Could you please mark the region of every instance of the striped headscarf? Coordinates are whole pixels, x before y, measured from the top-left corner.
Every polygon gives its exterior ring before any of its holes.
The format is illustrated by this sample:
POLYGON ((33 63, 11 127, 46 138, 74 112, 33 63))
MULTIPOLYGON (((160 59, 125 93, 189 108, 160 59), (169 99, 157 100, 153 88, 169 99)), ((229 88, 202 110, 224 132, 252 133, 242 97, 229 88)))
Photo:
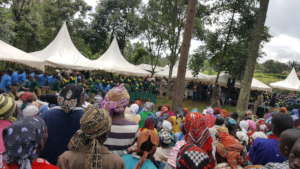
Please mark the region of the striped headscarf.
POLYGON ((5 120, 14 121, 13 114, 15 113, 16 109, 16 105, 14 100, 15 99, 10 96, 6 94, 1 94, 0 97, 0 120, 5 120))
POLYGON ((89 152, 88 154, 88 158, 86 159, 85 168, 92 169, 102 169, 102 164, 101 149, 102 143, 99 142, 99 137, 105 134, 110 131, 112 122, 110 117, 107 111, 103 109, 97 109, 93 106, 89 106, 86 110, 85 114, 81 117, 80 123, 81 127, 80 128, 74 135, 71 139, 69 143, 68 147, 71 151, 80 152, 89 152))

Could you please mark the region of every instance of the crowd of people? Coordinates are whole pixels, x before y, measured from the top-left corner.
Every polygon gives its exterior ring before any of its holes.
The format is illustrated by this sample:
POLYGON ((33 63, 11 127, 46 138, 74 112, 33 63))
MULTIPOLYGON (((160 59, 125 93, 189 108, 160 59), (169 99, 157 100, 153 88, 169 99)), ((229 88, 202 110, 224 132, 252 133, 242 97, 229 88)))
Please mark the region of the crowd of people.
POLYGON ((124 84, 118 85, 107 91, 103 99, 96 99, 92 102, 87 99, 85 86, 74 83, 68 83, 55 95, 41 95, 37 96, 35 92, 19 89, 16 95, 11 94, 11 90, 4 91, 0 96, 0 169, 7 169, 128 169, 237 169, 241 168, 288 169, 295 169, 300 168, 300 129, 299 110, 282 107, 272 108, 258 107, 255 113, 249 111, 242 114, 231 112, 221 108, 213 108, 209 107, 201 111, 184 108, 172 112, 168 105, 159 106, 151 102, 138 100, 131 102, 129 93, 124 84))

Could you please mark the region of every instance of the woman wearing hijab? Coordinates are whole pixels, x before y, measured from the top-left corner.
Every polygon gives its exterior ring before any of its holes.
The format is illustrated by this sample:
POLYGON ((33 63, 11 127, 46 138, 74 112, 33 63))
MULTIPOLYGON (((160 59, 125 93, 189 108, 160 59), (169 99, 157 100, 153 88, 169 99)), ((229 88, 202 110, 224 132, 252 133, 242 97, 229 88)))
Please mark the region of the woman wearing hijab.
POLYGON ((39 157, 39 153, 42 149, 47 139, 47 128, 45 122, 41 118, 37 117, 27 117, 22 120, 16 122, 7 128, 3 132, 3 136, 6 148, 6 157, 3 165, 3 169, 58 169, 56 166, 52 165, 48 162, 41 158, 37 158, 39 157))
POLYGON ((197 146, 192 144, 186 144, 180 148, 177 159, 177 164, 176 169, 211 169, 209 163, 210 162, 209 157, 206 152, 197 146))
POLYGON ((133 145, 136 133, 138 129, 138 125, 135 123, 131 121, 125 119, 125 117, 124 112, 129 103, 130 97, 126 89, 123 85, 121 85, 111 89, 106 95, 102 103, 102 108, 106 109, 109 112, 112 119, 112 126, 110 131, 107 136, 107 139, 104 144, 111 151, 116 154, 120 155, 120 156, 127 153, 127 149, 131 146, 133 145))
POLYGON ((45 148, 41 155, 51 163, 56 165, 58 156, 67 150, 67 145, 69 141, 73 135, 80 127, 80 119, 84 112, 82 107, 81 107, 84 100, 84 90, 82 87, 70 84, 63 88, 59 95, 57 99, 59 106, 54 107, 41 115, 41 117, 45 120, 48 128, 49 138, 45 148))
POLYGON ((124 165, 122 160, 119 156, 112 153, 103 145, 107 137, 107 133, 110 131, 111 125, 111 119, 107 111, 103 109, 97 109, 91 106, 89 106, 86 110, 80 121, 80 128, 72 138, 68 145, 69 151, 64 152, 59 158, 58 162, 58 166, 62 169, 123 169, 124 165))
POLYGON ((168 159, 168 164, 165 169, 172 169, 176 168, 176 158, 179 151, 182 146, 186 144, 192 144, 196 145, 203 150, 208 154, 210 160, 209 165, 213 169, 215 165, 215 160, 212 154, 213 148, 213 140, 209 132, 207 122, 205 116, 197 112, 192 112, 188 114, 187 114, 184 126, 185 133, 184 140, 180 141, 178 141, 171 151, 170 155, 168 159))
POLYGON ((11 125, 15 120, 14 121, 13 114, 15 113, 16 109, 16 105, 14 99, 8 95, 4 94, 1 94, 0 97, 0 153, 1 157, 3 155, 1 154, 5 152, 5 148, 3 139, 3 135, 2 134, 4 129, 11 125))
POLYGON ((155 160, 159 162, 160 162, 160 168, 164 168, 164 167, 167 162, 169 154, 170 156, 171 149, 175 146, 176 142, 176 136, 170 131, 172 130, 163 129, 159 132, 160 146, 161 147, 158 147, 154 155, 155 160))
POLYGON ((125 169, 157 169, 156 165, 149 159, 152 159, 153 155, 154 154, 159 143, 159 139, 157 134, 152 130, 151 130, 146 129, 141 132, 140 133, 137 139, 137 148, 136 153, 132 154, 123 155, 122 158, 125 164, 125 169))

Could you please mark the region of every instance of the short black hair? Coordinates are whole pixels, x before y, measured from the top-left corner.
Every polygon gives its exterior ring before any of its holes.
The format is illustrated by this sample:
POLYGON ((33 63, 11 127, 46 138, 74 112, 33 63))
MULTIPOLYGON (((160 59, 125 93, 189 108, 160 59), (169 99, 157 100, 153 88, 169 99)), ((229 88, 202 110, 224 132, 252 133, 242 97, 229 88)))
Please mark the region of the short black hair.
POLYGON ((239 115, 238 114, 237 112, 233 112, 231 115, 231 119, 232 118, 236 120, 238 120, 239 115))
POLYGON ((225 123, 225 119, 221 116, 218 115, 216 118, 216 122, 215 123, 216 125, 220 125, 220 126, 224 124, 225 123))
POLYGON ((256 114, 258 118, 263 118, 266 113, 268 113, 269 109, 267 107, 259 106, 257 109, 256 114))
POLYGON ((288 129, 293 128, 294 125, 292 117, 290 115, 281 113, 277 113, 272 116, 272 130, 273 134, 277 135, 275 136, 280 136, 280 134, 284 131, 288 129))

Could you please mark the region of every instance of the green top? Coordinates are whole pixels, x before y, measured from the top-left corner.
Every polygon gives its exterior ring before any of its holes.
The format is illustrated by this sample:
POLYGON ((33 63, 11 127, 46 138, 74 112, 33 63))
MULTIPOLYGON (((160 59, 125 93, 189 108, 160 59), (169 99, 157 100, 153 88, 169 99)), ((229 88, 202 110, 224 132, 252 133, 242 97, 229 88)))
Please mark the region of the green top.
POLYGON ((153 114, 152 112, 142 112, 140 113, 141 119, 139 123, 139 128, 144 128, 145 122, 145 121, 149 116, 153 114))

